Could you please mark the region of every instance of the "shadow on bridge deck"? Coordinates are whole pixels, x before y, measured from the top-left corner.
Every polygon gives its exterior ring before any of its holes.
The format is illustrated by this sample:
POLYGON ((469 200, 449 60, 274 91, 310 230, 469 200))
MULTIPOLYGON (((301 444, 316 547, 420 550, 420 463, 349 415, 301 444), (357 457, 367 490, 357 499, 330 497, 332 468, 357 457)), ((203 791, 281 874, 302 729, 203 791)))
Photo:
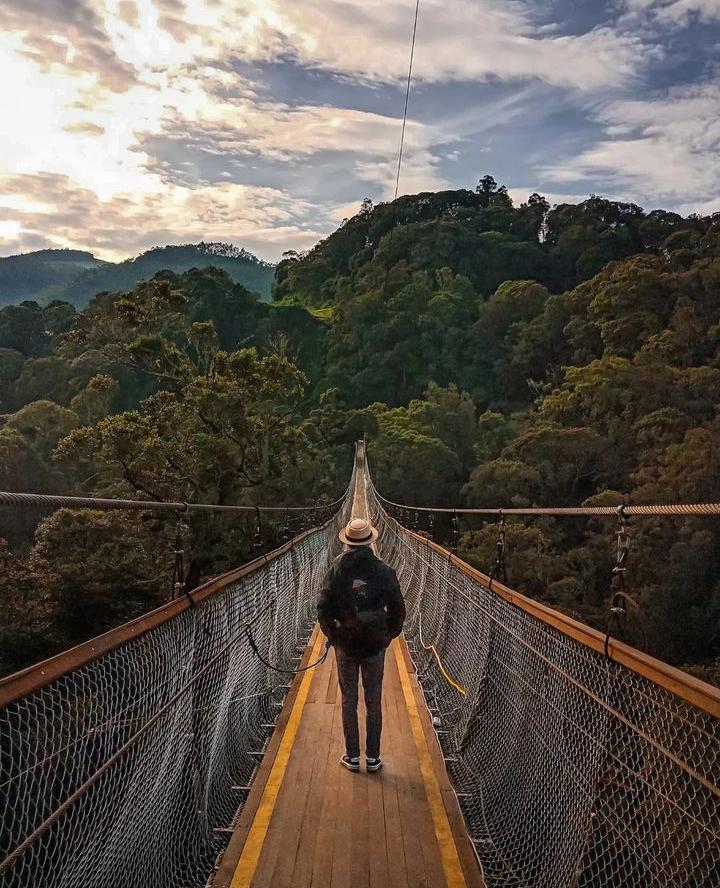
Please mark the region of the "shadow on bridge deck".
MULTIPOLYGON (((379 888, 481 888, 483 882, 444 764, 404 643, 397 639, 387 653, 383 705, 383 770, 375 774, 351 773, 340 766, 342 743, 340 695, 333 651, 321 667, 294 680, 252 789, 213 884, 213 888, 379 888)), ((305 654, 306 663, 323 641, 316 627, 305 654)), ((365 712, 361 703, 361 737, 365 712)))

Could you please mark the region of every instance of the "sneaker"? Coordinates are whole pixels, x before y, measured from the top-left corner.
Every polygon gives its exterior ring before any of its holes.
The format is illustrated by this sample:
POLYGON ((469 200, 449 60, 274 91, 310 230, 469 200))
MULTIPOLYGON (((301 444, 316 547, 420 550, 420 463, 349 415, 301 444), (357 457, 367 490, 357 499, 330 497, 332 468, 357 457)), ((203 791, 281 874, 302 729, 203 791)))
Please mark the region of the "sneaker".
POLYGON ((374 772, 379 770, 383 765, 382 759, 380 756, 373 758, 370 757, 366 758, 366 768, 368 772, 374 772))
POLYGON ((359 757, 351 757, 346 754, 341 757, 340 762, 344 767, 351 771, 356 772, 360 771, 360 766, 359 757))

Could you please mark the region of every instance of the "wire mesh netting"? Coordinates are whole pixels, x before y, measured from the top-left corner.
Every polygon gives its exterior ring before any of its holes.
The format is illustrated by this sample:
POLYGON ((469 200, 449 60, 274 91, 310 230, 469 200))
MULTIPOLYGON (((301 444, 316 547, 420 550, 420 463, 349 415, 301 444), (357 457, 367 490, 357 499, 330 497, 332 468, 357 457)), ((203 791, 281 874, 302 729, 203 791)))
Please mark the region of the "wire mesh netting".
POLYGON ((640 675, 593 650, 495 594, 408 531, 384 511, 368 477, 367 494, 371 514, 380 531, 378 553, 397 570, 408 608, 405 633, 428 704, 440 726, 438 732, 450 775, 489 888, 716 888, 720 883, 720 721, 640 675))
MULTIPOLYGON (((366 501, 380 531, 379 552, 398 572, 409 611, 405 631, 427 701, 437 720, 448 769, 490 888, 718 888, 720 884, 720 723, 716 718, 498 596, 385 514, 361 460, 355 501, 366 501)), ((337 529, 350 515, 350 498, 330 525, 304 536, 288 551, 157 627, 9 704, 0 714, 0 885, 16 888, 201 888, 208 883, 243 802, 288 686, 286 677, 269 670, 253 655, 244 631, 250 623, 262 657, 285 667, 294 666, 312 628, 319 580, 338 548, 337 529)))
POLYGON ((289 677, 269 670, 254 656, 243 630, 249 622, 261 656, 287 669, 296 665, 314 623, 317 586, 339 544, 336 531, 349 512, 349 499, 333 522, 299 539, 287 552, 157 627, 8 705, 0 715, 0 880, 8 888, 200 888, 206 884, 227 841, 289 685, 289 677))

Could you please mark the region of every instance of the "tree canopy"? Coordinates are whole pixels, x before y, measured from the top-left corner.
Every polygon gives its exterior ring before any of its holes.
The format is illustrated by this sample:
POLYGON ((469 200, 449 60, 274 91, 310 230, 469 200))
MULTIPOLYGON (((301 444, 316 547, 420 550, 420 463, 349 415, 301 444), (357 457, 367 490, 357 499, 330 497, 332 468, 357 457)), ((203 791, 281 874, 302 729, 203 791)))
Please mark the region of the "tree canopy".
MULTIPOLYGON (((347 485, 354 441, 366 435, 374 479, 382 495, 412 505, 489 507, 720 500, 720 299, 720 219, 682 216, 598 198, 552 208, 540 194, 515 208, 505 188, 485 176, 475 189, 411 195, 377 207, 365 200, 359 213, 306 254, 287 253, 276 272, 271 305, 219 269, 164 272, 115 294, 99 292, 81 312, 63 302, 25 303, 0 309, 0 468, 5 488, 241 503, 329 502, 347 485)), ((0 563, 23 606, 12 606, 3 638, 7 669, 21 664, 24 638, 31 657, 45 644, 46 653, 136 613, 167 595, 167 560, 173 529, 165 521, 63 511, 48 516, 0 517, 0 563)), ((720 534, 712 520, 636 521, 628 580, 641 606, 644 623, 628 627, 628 640, 709 677, 720 650, 720 534)), ((607 521, 543 519, 509 526, 509 580, 521 590, 604 629, 611 586, 613 527, 607 521)), ((239 561, 251 552, 254 527, 209 518, 190 527, 194 582, 239 561)), ((476 521, 461 523, 460 554, 486 570, 494 561, 495 529, 476 521)))

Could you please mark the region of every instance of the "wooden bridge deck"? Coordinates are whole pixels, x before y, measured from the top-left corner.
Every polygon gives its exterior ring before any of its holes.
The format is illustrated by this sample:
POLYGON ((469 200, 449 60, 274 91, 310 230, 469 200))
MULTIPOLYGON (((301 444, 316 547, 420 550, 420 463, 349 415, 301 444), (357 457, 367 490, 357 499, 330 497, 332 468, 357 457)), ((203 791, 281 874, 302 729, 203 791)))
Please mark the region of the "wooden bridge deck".
MULTIPOLYGON (((396 640, 387 653, 383 701, 383 770, 374 774, 361 773, 349 773, 338 761, 343 751, 340 698, 334 654, 320 667, 295 678, 249 796, 213 884, 214 888, 446 888, 481 888, 483 880, 444 766, 444 762, 403 641, 396 640)), ((305 663, 320 650, 324 639, 316 628, 304 656, 305 663)), ((361 701, 361 738, 364 734, 364 708, 361 701)))

